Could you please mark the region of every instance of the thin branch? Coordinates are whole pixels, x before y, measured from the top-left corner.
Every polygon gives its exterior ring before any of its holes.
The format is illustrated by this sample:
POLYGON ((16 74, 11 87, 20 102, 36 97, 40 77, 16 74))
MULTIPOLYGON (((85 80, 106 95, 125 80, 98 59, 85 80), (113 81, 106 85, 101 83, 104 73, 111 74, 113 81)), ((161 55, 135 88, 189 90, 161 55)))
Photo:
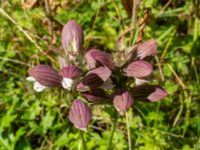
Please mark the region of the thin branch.
POLYGON ((129 115, 127 111, 125 115, 126 115, 126 122, 127 128, 128 142, 128 149, 131 150, 132 150, 132 146, 131 133, 130 128, 129 115))

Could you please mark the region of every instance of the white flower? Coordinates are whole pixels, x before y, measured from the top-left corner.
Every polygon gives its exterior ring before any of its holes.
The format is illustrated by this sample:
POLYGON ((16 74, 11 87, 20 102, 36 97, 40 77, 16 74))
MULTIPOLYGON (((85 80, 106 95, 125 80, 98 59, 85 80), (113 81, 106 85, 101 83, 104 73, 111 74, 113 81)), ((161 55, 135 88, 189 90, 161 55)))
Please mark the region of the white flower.
POLYGON ((35 80, 35 78, 34 78, 30 76, 30 77, 25 78, 29 81, 32 82, 33 82, 34 85, 33 88, 36 92, 40 92, 44 91, 45 88, 46 90, 46 86, 44 86, 35 80))
POLYGON ((68 78, 66 78, 64 77, 61 83, 62 83, 63 88, 64 88, 70 91, 71 90, 74 83, 74 81, 72 79, 68 78))

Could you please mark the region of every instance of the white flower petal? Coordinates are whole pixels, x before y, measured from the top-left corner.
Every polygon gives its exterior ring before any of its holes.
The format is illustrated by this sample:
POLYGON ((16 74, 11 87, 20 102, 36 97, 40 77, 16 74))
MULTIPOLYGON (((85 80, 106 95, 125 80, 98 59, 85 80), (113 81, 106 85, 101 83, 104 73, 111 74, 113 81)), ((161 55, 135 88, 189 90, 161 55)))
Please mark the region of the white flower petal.
POLYGON ((44 91, 44 90, 46 87, 42 85, 38 82, 36 82, 38 81, 34 82, 34 87, 33 87, 36 92, 40 92, 44 91))
POLYGON ((146 83, 150 82, 147 80, 135 78, 135 82, 137 86, 141 85, 145 83, 146 83))
POLYGON ((34 77, 30 76, 26 78, 27 81, 34 82, 36 81, 34 77))
POLYGON ((62 83, 61 81, 63 88, 64 88, 70 91, 72 88, 74 81, 72 79, 68 78, 63 78, 62 83))

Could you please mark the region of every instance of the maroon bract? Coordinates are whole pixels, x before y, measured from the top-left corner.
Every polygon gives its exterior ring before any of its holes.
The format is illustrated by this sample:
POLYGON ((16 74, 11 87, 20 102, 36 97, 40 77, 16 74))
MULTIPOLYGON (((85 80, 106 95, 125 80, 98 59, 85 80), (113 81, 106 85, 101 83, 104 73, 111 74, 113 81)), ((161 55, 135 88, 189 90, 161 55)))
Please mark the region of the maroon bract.
POLYGON ((104 66, 97 68, 88 72, 81 82, 79 84, 77 87, 78 90, 81 91, 87 91, 91 89, 95 89, 99 87, 105 83, 105 82, 109 80, 109 76, 110 77, 112 72, 106 67, 102 67, 104 66))
POLYGON ((169 94, 165 91, 167 90, 165 90, 159 86, 149 85, 143 85, 141 86, 140 86, 133 88, 131 92, 135 100, 148 101, 152 102, 156 102, 166 97, 169 94))
POLYGON ((91 111, 87 105, 83 102, 77 99, 75 100, 74 100, 70 109, 68 117, 71 122, 72 122, 75 127, 81 130, 87 130, 87 127, 92 118, 92 114, 91 111))
POLYGON ((105 91, 102 89, 97 89, 89 91, 80 93, 89 101, 93 103, 101 103, 106 102, 109 98, 105 91))
POLYGON ((137 51, 137 57, 141 59, 145 59, 143 58, 150 56, 155 56, 157 51, 157 45, 155 40, 153 39, 146 41, 140 45, 138 47, 136 53, 137 51))
MULTIPOLYGON (((62 46, 65 51, 66 54, 69 58, 71 57, 75 57, 80 53, 80 49, 81 51, 83 47, 84 36, 83 31, 80 25, 74 20, 71 20, 67 22, 64 26, 62 30, 62 46)), ((73 58, 71 58, 71 59, 75 59, 73 58)))
POLYGON ((125 111, 129 108, 130 108, 133 103, 133 99, 131 95, 128 91, 124 90, 121 90, 117 91, 114 95, 113 101, 114 107, 118 110, 116 111, 122 112, 120 111, 125 111))
POLYGON ((125 73, 129 76, 137 78, 141 78, 148 77, 150 74, 151 76, 151 74, 153 70, 152 65, 146 61, 140 60, 136 61, 135 61, 128 65, 126 69, 124 69, 125 73))
POLYGON ((92 69, 101 65, 107 66, 110 69, 114 69, 114 64, 113 60, 112 55, 111 55, 107 53, 93 48, 94 49, 90 49, 86 54, 85 57, 89 68, 92 69))
POLYGON ((107 81, 110 76, 111 76, 111 72, 112 73, 110 69, 105 66, 104 67, 102 66, 97 68, 96 68, 88 72, 87 75, 91 74, 95 74, 99 76, 105 83, 106 79, 107 81))
POLYGON ((51 67, 47 65, 38 65, 34 67, 32 67, 29 71, 29 75, 32 77, 38 82, 44 86, 49 87, 56 87, 61 85, 61 82, 62 78, 58 73, 56 70, 51 67))

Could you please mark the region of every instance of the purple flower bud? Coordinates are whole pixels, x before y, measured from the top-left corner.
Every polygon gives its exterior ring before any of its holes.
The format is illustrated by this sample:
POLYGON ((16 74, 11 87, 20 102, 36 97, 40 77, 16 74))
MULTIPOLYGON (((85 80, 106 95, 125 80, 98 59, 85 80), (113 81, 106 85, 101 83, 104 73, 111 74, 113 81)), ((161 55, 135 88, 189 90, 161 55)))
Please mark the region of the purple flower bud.
POLYGON ((87 127, 92 118, 92 114, 91 111, 87 105, 83 102, 77 99, 75 100, 74 100, 72 105, 70 109, 68 117, 71 122, 72 122, 75 127, 81 130, 87 130, 87 127))
POLYGON ((112 73, 110 69, 104 66, 105 67, 102 66, 97 68, 96 68, 88 72, 88 74, 95 74, 99 76, 104 82, 107 80, 109 80, 107 79, 111 76, 111 72, 112 73))
POLYGON ((77 79, 79 76, 81 72, 81 71, 78 67, 71 65, 64 67, 60 70, 59 74, 63 77, 62 84, 63 88, 64 88, 70 91, 70 90, 74 88, 77 83, 77 79))
POLYGON ((59 73, 62 77, 74 79, 72 78, 75 78, 80 75, 81 71, 79 68, 73 65, 68 65, 70 66, 66 66, 61 69, 59 73))
POLYGON ((51 67, 47 65, 38 65, 34 67, 32 67, 29 71, 29 75, 32 77, 38 82, 42 85, 48 87, 53 87, 60 86, 61 84, 62 77, 60 76, 56 70, 51 67))
POLYGON ((114 69, 114 64, 113 60, 112 55, 111 55, 107 53, 93 48, 94 49, 90 49, 86 54, 85 57, 89 68, 92 69, 99 66, 103 65, 108 67, 110 69, 114 69))
POLYGON ((67 55, 67 56, 71 55, 75 55, 78 51, 82 50, 83 46, 84 36, 83 31, 80 25, 74 20, 71 20, 67 22, 64 26, 62 30, 62 47, 64 48, 65 52, 67 55))
POLYGON ((148 77, 150 74, 151 76, 151 74, 153 70, 152 65, 146 61, 140 60, 136 61, 135 61, 128 65, 126 69, 124 69, 124 70, 128 76, 134 77, 137 78, 141 78, 148 77))
POLYGON ((121 90, 117 91, 114 95, 113 102, 114 106, 117 110, 117 111, 121 112, 119 111, 125 111, 133 104, 133 100, 130 93, 128 91, 124 90, 121 90))
POLYGON ((134 99, 144 101, 156 102, 162 99, 168 95, 168 93, 162 88, 158 86, 148 85, 144 85, 140 86, 133 88, 131 92, 134 98, 134 99))
POLYGON ((143 58, 150 56, 154 56, 156 55, 157 47, 156 41, 153 39, 146 41, 140 45, 138 46, 137 51, 137 57, 141 59, 145 59, 143 58))
POLYGON ((83 79, 81 83, 79 83, 78 87, 77 85, 77 90, 84 91, 90 90, 91 89, 95 89, 99 87, 105 83, 103 82, 106 82, 109 78, 111 75, 111 70, 110 70, 106 67, 100 67, 98 68, 97 68, 93 70, 89 71, 83 79))
POLYGON ((99 103, 106 102, 109 97, 104 90, 100 89, 94 89, 96 90, 91 90, 89 93, 89 91, 81 93, 83 97, 84 96, 88 101, 95 103, 99 103))

